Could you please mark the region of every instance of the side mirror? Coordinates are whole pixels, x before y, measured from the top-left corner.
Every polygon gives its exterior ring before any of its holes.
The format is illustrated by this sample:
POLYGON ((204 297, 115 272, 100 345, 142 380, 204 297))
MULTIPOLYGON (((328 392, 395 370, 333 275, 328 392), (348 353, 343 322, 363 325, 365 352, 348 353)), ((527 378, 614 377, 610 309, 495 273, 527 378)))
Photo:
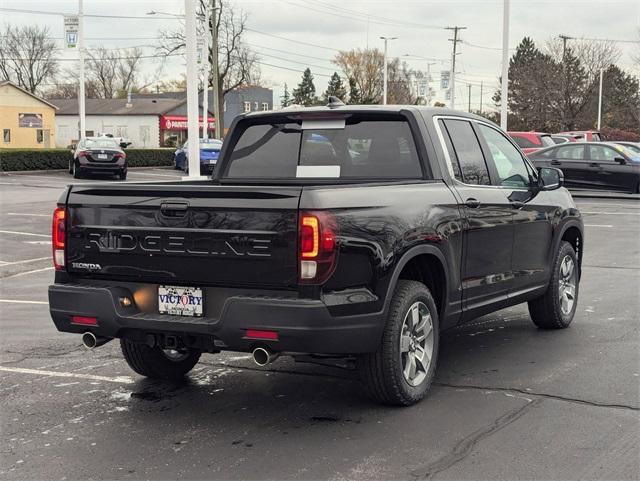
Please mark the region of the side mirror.
POLYGON ((560 169, 544 167, 539 169, 538 184, 538 188, 542 191, 549 191, 558 189, 563 186, 564 181, 564 177, 563 173, 560 169))
POLYGON ((626 161, 623 157, 617 157, 613 160, 621 165, 626 165, 627 162, 626 161))

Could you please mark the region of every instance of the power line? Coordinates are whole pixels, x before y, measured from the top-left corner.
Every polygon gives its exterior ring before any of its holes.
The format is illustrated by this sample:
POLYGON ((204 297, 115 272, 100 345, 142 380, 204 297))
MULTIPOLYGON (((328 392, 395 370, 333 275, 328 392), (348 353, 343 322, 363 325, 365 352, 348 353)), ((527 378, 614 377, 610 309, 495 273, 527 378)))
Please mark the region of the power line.
POLYGON ((257 30, 249 27, 245 27, 245 30, 267 36, 287 41, 301 45, 304 45, 323 49, 337 52, 341 51, 338 49, 332 48, 312 43, 295 40, 277 35, 257 30))
POLYGON ((424 29, 443 29, 442 26, 420 24, 394 19, 388 19, 384 17, 369 14, 343 8, 339 8, 322 2, 315 2, 314 6, 310 6, 306 4, 302 4, 294 3, 288 0, 279 0, 285 3, 298 7, 302 7, 314 11, 330 15, 358 21, 365 23, 373 23, 385 25, 393 25, 424 29), (320 6, 315 5, 320 3, 320 6), (367 17, 362 19, 362 16, 367 17), (343 12, 341 15, 339 12, 343 12))
MULTIPOLYGON (((175 20, 179 18, 174 16, 159 16, 155 15, 151 16, 137 16, 115 15, 93 14, 84 14, 84 17, 99 18, 129 19, 161 20, 175 20)), ((4 11, 14 13, 22 13, 40 15, 51 15, 62 16, 67 14, 63 12, 58 12, 35 10, 0 7, 0 11, 4 11)), ((76 13, 69 13, 70 16, 76 13)))

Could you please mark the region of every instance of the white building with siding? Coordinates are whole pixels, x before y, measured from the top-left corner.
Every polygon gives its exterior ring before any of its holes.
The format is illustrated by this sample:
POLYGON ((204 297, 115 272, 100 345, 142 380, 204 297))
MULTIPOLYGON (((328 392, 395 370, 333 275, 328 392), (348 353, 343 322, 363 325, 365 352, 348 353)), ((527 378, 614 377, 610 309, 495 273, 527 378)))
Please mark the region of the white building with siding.
MULTIPOLYGON (((156 148, 160 146, 160 117, 167 112, 172 110, 185 101, 180 99, 157 99, 137 98, 128 103, 126 99, 86 99, 86 136, 92 136, 102 134, 111 134, 115 137, 124 137, 132 142, 131 148, 156 148)), ((77 99, 53 99, 49 101, 58 107, 55 120, 56 126, 56 147, 64 148, 78 140, 79 136, 79 126, 78 103, 77 99)))

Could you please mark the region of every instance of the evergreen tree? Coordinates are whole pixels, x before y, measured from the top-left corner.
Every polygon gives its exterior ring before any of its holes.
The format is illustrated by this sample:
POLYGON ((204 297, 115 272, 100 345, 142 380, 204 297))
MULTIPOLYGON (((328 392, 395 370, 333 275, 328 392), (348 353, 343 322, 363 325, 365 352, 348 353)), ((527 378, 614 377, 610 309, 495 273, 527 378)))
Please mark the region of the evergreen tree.
POLYGON ((310 106, 317 103, 316 90, 313 81, 313 76, 309 68, 306 68, 303 74, 302 79, 297 88, 293 90, 293 99, 294 103, 305 106, 310 106))
POLYGON ((323 95, 323 99, 325 103, 329 101, 329 96, 334 96, 338 98, 344 102, 346 98, 346 89, 339 75, 335 71, 329 81, 327 89, 323 95))
POLYGON ((362 97, 360 91, 357 86, 355 79, 352 77, 349 78, 349 104, 362 104, 362 97))
POLYGON ((284 91, 282 96, 281 97, 281 105, 284 109, 284 107, 288 107, 292 102, 291 100, 291 96, 289 92, 287 84, 285 82, 284 87, 284 91))

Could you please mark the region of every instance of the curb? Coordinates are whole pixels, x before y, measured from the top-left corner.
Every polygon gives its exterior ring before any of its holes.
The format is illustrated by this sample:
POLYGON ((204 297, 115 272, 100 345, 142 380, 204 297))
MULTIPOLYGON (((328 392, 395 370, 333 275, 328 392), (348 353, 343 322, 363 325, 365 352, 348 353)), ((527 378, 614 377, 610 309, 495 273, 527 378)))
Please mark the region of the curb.
MULTIPOLYGON (((49 169, 47 170, 34 170, 12 171, 1 171, 0 176, 4 176, 14 174, 28 175, 31 174, 43 174, 55 172, 67 172, 67 169, 49 169)), ((173 169, 173 166, 148 166, 144 167, 128 167, 128 170, 155 169, 173 169)))
POLYGON ((577 191, 570 191, 573 198, 587 198, 621 200, 640 200, 640 194, 630 194, 607 192, 599 192, 577 191))

